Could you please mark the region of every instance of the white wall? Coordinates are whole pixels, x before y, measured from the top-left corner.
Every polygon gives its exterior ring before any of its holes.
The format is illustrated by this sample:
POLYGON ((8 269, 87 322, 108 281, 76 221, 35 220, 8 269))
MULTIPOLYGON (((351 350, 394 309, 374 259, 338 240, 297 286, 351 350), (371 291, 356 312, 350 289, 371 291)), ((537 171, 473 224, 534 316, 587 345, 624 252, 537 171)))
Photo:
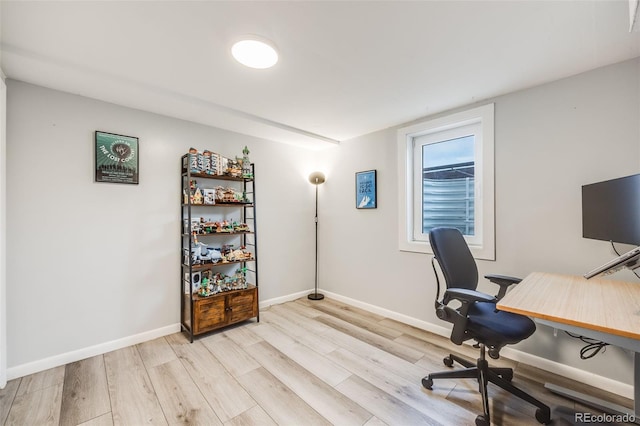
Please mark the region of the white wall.
MULTIPOLYGON (((640 172, 640 60, 636 59, 495 99, 496 245, 497 261, 479 261, 480 274, 493 272, 525 277, 532 270, 582 274, 612 257, 608 243, 584 239, 581 235, 581 185, 640 172)), ((354 139, 326 152, 326 159, 331 158, 331 179, 327 179, 321 199, 320 218, 323 228, 320 243, 321 289, 440 327, 448 325, 436 319, 433 306, 436 286, 428 255, 399 251, 397 242, 398 200, 397 189, 396 130, 392 128, 354 139), (354 172, 370 169, 378 169, 378 208, 374 210, 355 210, 354 172)), ((516 347, 522 351, 630 384, 632 379, 631 356, 620 349, 609 348, 605 354, 588 361, 580 361, 578 354, 579 345, 565 336, 554 338, 551 331, 540 326, 534 336, 516 347)), ((618 274, 617 278, 638 280, 628 272, 618 274)), ((495 291, 491 285, 483 282, 480 290, 495 291)))
POLYGON ((259 235, 260 302, 311 289, 313 285, 313 211, 314 193, 305 176, 313 160, 311 151, 43 88, 8 79, 7 174, 7 337, 9 377, 18 376, 108 349, 176 330, 179 322, 180 260, 180 156, 191 147, 213 150, 227 156, 240 156, 244 145, 249 146, 251 159, 256 165, 256 201, 259 235), (93 183, 94 130, 140 137, 140 185, 93 183))
POLYGON ((5 388, 7 378, 6 329, 6 90, 5 77, 3 72, 0 68, 0 388, 5 388))

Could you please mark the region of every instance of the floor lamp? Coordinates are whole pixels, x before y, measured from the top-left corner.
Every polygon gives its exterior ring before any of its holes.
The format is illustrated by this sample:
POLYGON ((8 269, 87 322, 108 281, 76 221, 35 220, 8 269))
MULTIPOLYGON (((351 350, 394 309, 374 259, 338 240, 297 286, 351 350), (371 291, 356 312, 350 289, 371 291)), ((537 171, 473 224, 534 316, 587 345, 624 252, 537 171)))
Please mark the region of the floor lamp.
POLYGON ((315 185, 315 245, 315 289, 314 293, 308 295, 308 299, 313 300, 322 300, 324 297, 324 295, 318 293, 318 185, 319 185, 325 182, 325 175, 320 172, 313 172, 309 177, 310 182, 315 185))

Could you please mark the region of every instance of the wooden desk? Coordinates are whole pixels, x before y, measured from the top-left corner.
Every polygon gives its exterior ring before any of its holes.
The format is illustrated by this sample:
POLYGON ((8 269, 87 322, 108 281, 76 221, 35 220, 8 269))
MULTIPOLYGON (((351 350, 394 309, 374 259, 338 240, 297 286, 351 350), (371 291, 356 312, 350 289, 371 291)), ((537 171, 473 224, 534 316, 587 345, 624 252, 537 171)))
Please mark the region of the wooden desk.
POLYGON ((636 420, 640 420, 640 341, 640 282, 624 282, 595 278, 588 280, 582 277, 556 274, 535 272, 526 277, 522 282, 514 287, 497 305, 498 309, 532 317, 536 322, 584 336, 593 338, 634 351, 634 410, 631 414, 627 408, 549 384, 544 385, 554 392, 570 397, 608 412, 635 415, 636 420))

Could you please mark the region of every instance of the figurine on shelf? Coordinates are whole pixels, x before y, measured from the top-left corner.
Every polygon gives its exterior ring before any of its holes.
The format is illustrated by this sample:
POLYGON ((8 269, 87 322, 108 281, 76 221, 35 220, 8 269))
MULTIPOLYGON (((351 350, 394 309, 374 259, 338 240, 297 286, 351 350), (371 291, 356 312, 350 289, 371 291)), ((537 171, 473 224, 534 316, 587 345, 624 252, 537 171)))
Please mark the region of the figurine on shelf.
POLYGON ((221 225, 221 231, 219 232, 228 233, 232 233, 233 231, 233 227, 229 221, 228 220, 224 220, 221 225))
POLYGON ((200 226, 203 234, 208 234, 217 232, 216 231, 216 226, 217 228, 216 222, 213 222, 204 218, 200 218, 200 226))
POLYGON ((216 202, 221 201, 219 202, 223 201, 225 188, 224 188, 221 186, 217 186, 215 189, 215 198, 216 202))
POLYGON ((234 195, 234 202, 238 202, 242 203, 245 202, 246 195, 244 192, 240 193, 241 192, 235 192, 234 195))
POLYGON ((225 202, 236 202, 236 194, 233 188, 226 188, 223 193, 223 196, 222 201, 225 202))
POLYGON ((221 160, 220 155, 214 152, 211 152, 210 157, 210 165, 209 174, 214 175, 221 175, 222 171, 220 170, 221 164, 220 166, 221 160))
POLYGON ((200 288, 202 289, 206 289, 207 294, 209 290, 209 282, 208 278, 203 276, 201 281, 200 288))
POLYGON ((196 188, 196 189, 193 195, 192 204, 196 204, 198 205, 203 204, 203 197, 200 188, 196 188))
POLYGON ((251 164, 248 156, 250 152, 247 147, 248 146, 245 146, 242 152, 243 153, 242 164, 242 177, 246 179, 252 179, 253 177, 252 169, 251 168, 251 164))
POLYGON ((229 159, 228 160, 227 165, 226 174, 232 177, 241 177, 242 173, 242 170, 240 164, 237 160, 229 159))
POLYGON ((233 224, 233 231, 236 232, 248 232, 250 231, 249 226, 245 223, 239 223, 234 221, 233 224))
POLYGON ((245 289, 247 288, 246 277, 246 273, 247 269, 248 268, 244 267, 243 268, 239 268, 236 270, 235 277, 238 290, 239 289, 245 289))
POLYGON ((197 241, 197 238, 195 238, 195 234, 199 234, 203 233, 202 225, 200 220, 196 218, 192 218, 191 223, 191 232, 193 236, 194 234, 194 240, 197 241))
POLYGON ((211 174, 211 151, 205 150, 204 150, 202 154, 203 162, 203 166, 202 173, 211 174))
POLYGON ((201 171, 198 166, 198 150, 193 147, 189 149, 189 164, 190 172, 193 173, 197 173, 201 172, 201 171))
POLYGON ((194 239, 195 247, 192 248, 192 264, 217 263, 222 260, 222 256, 219 250, 208 246, 194 239))
POLYGON ((204 189, 203 187, 202 191, 203 195, 203 203, 207 205, 214 205, 215 203, 215 190, 213 189, 204 189))
POLYGON ((237 250, 233 250, 226 255, 223 259, 223 263, 226 259, 227 262, 235 262, 248 260, 252 259, 252 254, 243 247, 237 250))

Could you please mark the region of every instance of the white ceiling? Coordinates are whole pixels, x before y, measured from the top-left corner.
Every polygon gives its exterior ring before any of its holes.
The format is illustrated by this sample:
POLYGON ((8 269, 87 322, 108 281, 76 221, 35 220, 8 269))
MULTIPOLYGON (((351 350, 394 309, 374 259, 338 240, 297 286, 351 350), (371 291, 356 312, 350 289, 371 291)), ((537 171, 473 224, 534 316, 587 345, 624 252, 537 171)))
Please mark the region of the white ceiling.
POLYGON ((1 69, 10 78, 277 141, 316 148, 457 107, 640 56, 640 32, 629 32, 630 4, 627 0, 589 1, 326 1, 254 2, 232 1, 107 1, 38 2, 1 1, 1 69), (280 62, 270 70, 248 69, 237 63, 229 56, 231 43, 245 34, 255 34, 271 40, 280 50, 280 62))

